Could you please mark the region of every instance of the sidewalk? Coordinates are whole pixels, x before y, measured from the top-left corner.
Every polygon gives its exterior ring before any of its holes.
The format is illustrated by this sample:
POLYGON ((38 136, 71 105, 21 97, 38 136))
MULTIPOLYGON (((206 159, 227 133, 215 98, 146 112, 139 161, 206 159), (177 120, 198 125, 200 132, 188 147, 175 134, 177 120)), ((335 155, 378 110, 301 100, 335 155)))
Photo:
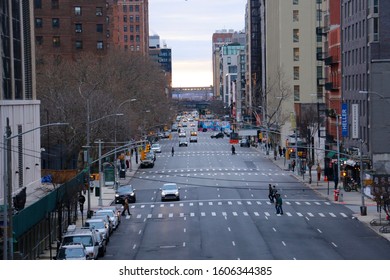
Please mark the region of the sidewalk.
MULTIPOLYGON (((100 197, 95 194, 96 187, 90 193, 90 209, 93 210, 99 208, 99 207, 109 206, 113 203, 115 196, 115 190, 113 186, 103 186, 100 197), (101 200, 101 206, 99 204, 99 200, 101 200)), ((136 163, 135 161, 135 157, 132 157, 131 169, 126 170, 126 177, 119 180, 119 184, 122 185, 128 184, 139 168, 140 162, 136 163)), ((47 249, 39 256, 39 260, 50 260, 50 251, 51 250, 47 249)), ((86 194, 86 201, 84 204, 83 216, 83 220, 85 220, 87 216, 87 201, 88 199, 86 194)), ((81 212, 78 213, 78 218, 76 222, 76 227, 81 227, 82 223, 81 212)), ((52 256, 55 256, 56 252, 56 245, 57 247, 56 241, 53 241, 52 246, 51 244, 52 250, 52 256)), ((99 181, 93 181, 94 186, 99 186, 99 181)))
MULTIPOLYGON (((354 213, 353 217, 364 223, 378 234, 390 241, 390 233, 383 233, 380 231, 382 227, 388 225, 387 221, 385 221, 386 214, 382 210, 381 217, 377 210, 376 202, 371 199, 370 197, 364 196, 364 204, 367 208, 367 215, 365 216, 361 215, 362 197, 361 192, 352 191, 350 192, 346 192, 342 189, 340 190, 340 194, 337 201, 335 201, 334 192, 334 182, 324 181, 324 175, 321 176, 321 181, 317 182, 317 173, 314 165, 311 171, 312 179, 311 183, 309 182, 310 178, 308 169, 304 175, 305 176, 299 175, 296 169, 295 172, 290 171, 288 165, 289 161, 282 157, 278 156, 276 160, 274 160, 273 151, 269 151, 269 155, 266 155, 265 151, 260 148, 253 148, 261 153, 281 169, 289 172, 297 179, 326 199, 336 204, 343 204, 352 210, 354 213)), ((339 187, 341 186, 340 182, 338 186, 339 187)))

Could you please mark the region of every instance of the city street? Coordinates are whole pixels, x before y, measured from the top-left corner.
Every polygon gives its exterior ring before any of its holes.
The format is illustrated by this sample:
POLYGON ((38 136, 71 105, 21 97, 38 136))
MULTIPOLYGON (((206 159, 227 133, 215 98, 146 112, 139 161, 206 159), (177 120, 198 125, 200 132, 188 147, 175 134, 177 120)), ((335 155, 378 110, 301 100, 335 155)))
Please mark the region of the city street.
POLYGON ((173 133, 173 139, 161 139, 162 153, 158 153, 154 168, 139 169, 129 183, 136 189, 137 201, 130 206, 131 218, 122 220, 122 224, 111 238, 104 260, 123 260, 127 259, 150 260, 204 260, 211 259, 234 260, 238 259, 293 260, 390 259, 390 243, 353 217, 353 211, 346 206, 328 201, 300 182, 289 171, 281 169, 256 149, 236 146, 236 155, 231 155, 231 146, 227 137, 220 139, 211 139, 211 132, 198 132, 198 143, 188 143, 188 147, 178 147, 178 133, 173 133), (159 188, 165 183, 175 182, 180 188, 180 201, 161 201, 159 188), (274 206, 268 199, 268 183, 276 186, 283 199, 284 215, 276 215, 274 206), (174 157, 170 153, 173 145, 175 150, 174 157))

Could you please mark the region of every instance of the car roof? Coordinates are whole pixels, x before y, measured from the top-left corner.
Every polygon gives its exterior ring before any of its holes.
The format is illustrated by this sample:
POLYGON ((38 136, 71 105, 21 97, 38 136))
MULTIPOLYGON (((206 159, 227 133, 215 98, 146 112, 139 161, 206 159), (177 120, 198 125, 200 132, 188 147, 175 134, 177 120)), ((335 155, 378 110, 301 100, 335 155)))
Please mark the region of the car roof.
POLYGON ((163 184, 163 187, 169 186, 173 186, 177 187, 177 184, 175 183, 167 183, 163 184))

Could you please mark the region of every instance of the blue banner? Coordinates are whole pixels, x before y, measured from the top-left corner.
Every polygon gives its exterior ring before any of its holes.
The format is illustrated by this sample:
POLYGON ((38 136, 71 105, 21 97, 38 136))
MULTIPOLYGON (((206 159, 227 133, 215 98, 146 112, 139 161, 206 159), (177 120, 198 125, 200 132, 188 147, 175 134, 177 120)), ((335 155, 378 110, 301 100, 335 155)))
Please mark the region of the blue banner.
POLYGON ((348 137, 348 107, 346 103, 342 103, 341 118, 342 138, 343 137, 348 137))

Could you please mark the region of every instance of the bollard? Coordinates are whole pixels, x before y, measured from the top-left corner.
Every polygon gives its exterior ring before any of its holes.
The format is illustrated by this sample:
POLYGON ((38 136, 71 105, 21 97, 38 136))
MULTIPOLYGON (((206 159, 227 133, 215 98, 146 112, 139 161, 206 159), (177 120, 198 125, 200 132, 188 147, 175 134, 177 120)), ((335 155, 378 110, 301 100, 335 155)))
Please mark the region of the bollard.
POLYGON ((334 201, 338 201, 339 197, 339 190, 334 190, 334 201))

